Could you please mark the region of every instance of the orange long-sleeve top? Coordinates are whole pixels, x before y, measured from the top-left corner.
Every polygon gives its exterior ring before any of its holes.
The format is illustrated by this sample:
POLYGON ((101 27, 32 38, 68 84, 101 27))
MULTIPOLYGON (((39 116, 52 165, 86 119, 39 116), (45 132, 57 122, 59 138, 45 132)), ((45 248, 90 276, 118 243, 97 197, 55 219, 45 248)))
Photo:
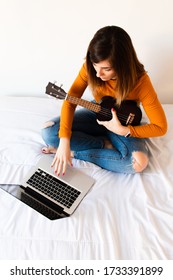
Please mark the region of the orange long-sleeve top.
MULTIPOLYGON (((132 137, 145 138, 160 136, 164 135, 167 130, 167 122, 165 114, 163 109, 159 101, 156 93, 153 87, 149 77, 146 72, 140 79, 132 91, 128 94, 127 99, 136 101, 137 103, 142 105, 148 118, 148 123, 136 126, 129 125, 130 133, 132 137)), ((71 130, 73 119, 74 113, 76 106, 68 101, 66 99, 63 103, 61 111, 61 119, 60 123, 59 138, 64 137, 71 138, 71 130)), ((86 67, 85 63, 84 63, 70 89, 68 95, 74 96, 80 98, 81 98, 84 92, 88 85, 88 79, 87 74, 86 67)), ((103 89, 98 86, 96 96, 93 96, 98 103, 102 97, 107 95, 116 98, 116 94, 115 87, 116 80, 112 80, 105 82, 107 86, 103 89)))

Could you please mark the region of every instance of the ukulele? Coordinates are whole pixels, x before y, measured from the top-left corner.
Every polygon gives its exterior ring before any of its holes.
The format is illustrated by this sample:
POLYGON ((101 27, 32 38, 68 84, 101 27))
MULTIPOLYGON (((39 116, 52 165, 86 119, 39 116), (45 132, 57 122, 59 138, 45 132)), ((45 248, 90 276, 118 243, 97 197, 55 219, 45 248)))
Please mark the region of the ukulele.
POLYGON ((76 97, 68 95, 62 88, 50 82, 49 82, 47 86, 46 87, 46 94, 47 94, 54 97, 58 99, 68 100, 70 103, 81 106, 91 111, 96 112, 97 116, 97 119, 101 121, 108 121, 112 119, 112 115, 111 110, 113 107, 116 111, 117 116, 122 125, 126 126, 130 125, 134 126, 139 125, 142 118, 142 114, 141 110, 135 101, 130 100, 126 100, 122 101, 121 105, 119 107, 116 103, 116 99, 110 96, 106 96, 102 98, 100 103, 95 103, 76 97))

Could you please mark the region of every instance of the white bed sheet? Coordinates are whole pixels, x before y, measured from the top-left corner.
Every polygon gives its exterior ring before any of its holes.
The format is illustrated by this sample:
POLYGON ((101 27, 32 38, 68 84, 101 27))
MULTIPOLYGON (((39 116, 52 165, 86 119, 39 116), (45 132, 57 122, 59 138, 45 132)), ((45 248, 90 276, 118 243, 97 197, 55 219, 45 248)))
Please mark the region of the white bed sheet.
MULTIPOLYGON (((104 170, 93 164, 73 159, 73 164, 96 179, 95 185, 71 217, 55 221, 51 221, 34 211, 0 188, 0 259, 101 259, 173 259, 173 169, 173 160, 172 156, 173 150, 173 105, 167 103, 164 107, 169 124, 168 133, 163 137, 148 139, 147 144, 151 152, 150 166, 141 174, 130 175, 114 173, 104 170)), ((33 97, 0 97, 0 127, 1 131, 0 144, 0 185, 11 184, 11 191, 16 188, 12 185, 20 184, 22 178, 31 167, 36 164, 41 155, 41 149, 44 144, 40 134, 40 129, 45 121, 60 113, 61 102, 54 99, 33 97)))

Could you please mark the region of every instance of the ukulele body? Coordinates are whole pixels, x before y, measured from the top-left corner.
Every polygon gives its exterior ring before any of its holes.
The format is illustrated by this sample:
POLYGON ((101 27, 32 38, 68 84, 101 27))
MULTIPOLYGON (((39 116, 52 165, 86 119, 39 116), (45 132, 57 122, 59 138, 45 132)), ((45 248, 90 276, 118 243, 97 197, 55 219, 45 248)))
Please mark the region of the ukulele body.
POLYGON ((122 125, 126 126, 130 124, 131 125, 136 126, 134 125, 139 125, 142 118, 142 113, 140 108, 138 107, 136 102, 131 100, 126 100, 122 101, 121 105, 119 107, 116 103, 116 101, 113 97, 107 96, 106 96, 102 98, 100 103, 101 108, 97 115, 98 120, 103 121, 108 121, 112 119, 112 116, 111 109, 114 108, 116 112, 117 116, 120 121, 122 125))

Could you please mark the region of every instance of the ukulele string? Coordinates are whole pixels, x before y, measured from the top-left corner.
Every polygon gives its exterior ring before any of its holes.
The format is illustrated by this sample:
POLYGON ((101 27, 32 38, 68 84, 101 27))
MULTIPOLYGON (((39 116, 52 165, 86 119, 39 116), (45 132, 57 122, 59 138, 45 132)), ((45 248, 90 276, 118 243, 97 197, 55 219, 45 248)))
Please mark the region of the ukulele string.
MULTIPOLYGON (((87 107, 83 106, 86 108, 90 110, 92 110, 92 108, 98 108, 101 110, 99 111, 98 112, 99 114, 100 112, 103 116, 111 118, 112 115, 111 110, 112 109, 105 108, 101 106, 102 105, 96 103, 96 104, 89 101, 84 100, 82 99, 79 100, 83 101, 81 102, 87 104, 87 107), (89 102, 89 106, 88 103, 88 101, 89 102)), ((117 112, 117 115, 120 121, 126 121, 128 116, 124 114, 117 112)), ((70 101, 74 102, 76 104, 80 105, 78 101, 78 98, 71 96, 70 97, 70 101)))
MULTIPOLYGON (((102 112, 100 113, 106 117, 107 115, 107 117, 111 117, 112 115, 111 110, 106 108, 104 108, 102 107, 100 112, 102 112)), ((126 121, 127 119, 127 115, 117 112, 116 113, 117 115, 119 120, 126 121)))
MULTIPOLYGON (((110 118, 112 115, 111 110, 107 108, 105 108, 98 104, 93 104, 95 103, 89 102, 96 107, 98 106, 102 109, 100 111, 103 116, 108 117, 110 118)), ((126 121, 127 117, 125 114, 119 113, 117 111, 117 115, 120 121, 123 120, 121 121, 126 121)), ((84 99, 83 101, 82 99, 71 96, 70 95, 70 100, 74 102, 76 103, 74 104, 78 104, 78 99, 82 100, 84 103, 85 101, 84 99)), ((59 89, 58 91, 54 86, 54 90, 58 93, 59 93, 59 89)), ((68 94, 64 92, 63 96, 64 95, 65 98, 67 95, 68 94)))

